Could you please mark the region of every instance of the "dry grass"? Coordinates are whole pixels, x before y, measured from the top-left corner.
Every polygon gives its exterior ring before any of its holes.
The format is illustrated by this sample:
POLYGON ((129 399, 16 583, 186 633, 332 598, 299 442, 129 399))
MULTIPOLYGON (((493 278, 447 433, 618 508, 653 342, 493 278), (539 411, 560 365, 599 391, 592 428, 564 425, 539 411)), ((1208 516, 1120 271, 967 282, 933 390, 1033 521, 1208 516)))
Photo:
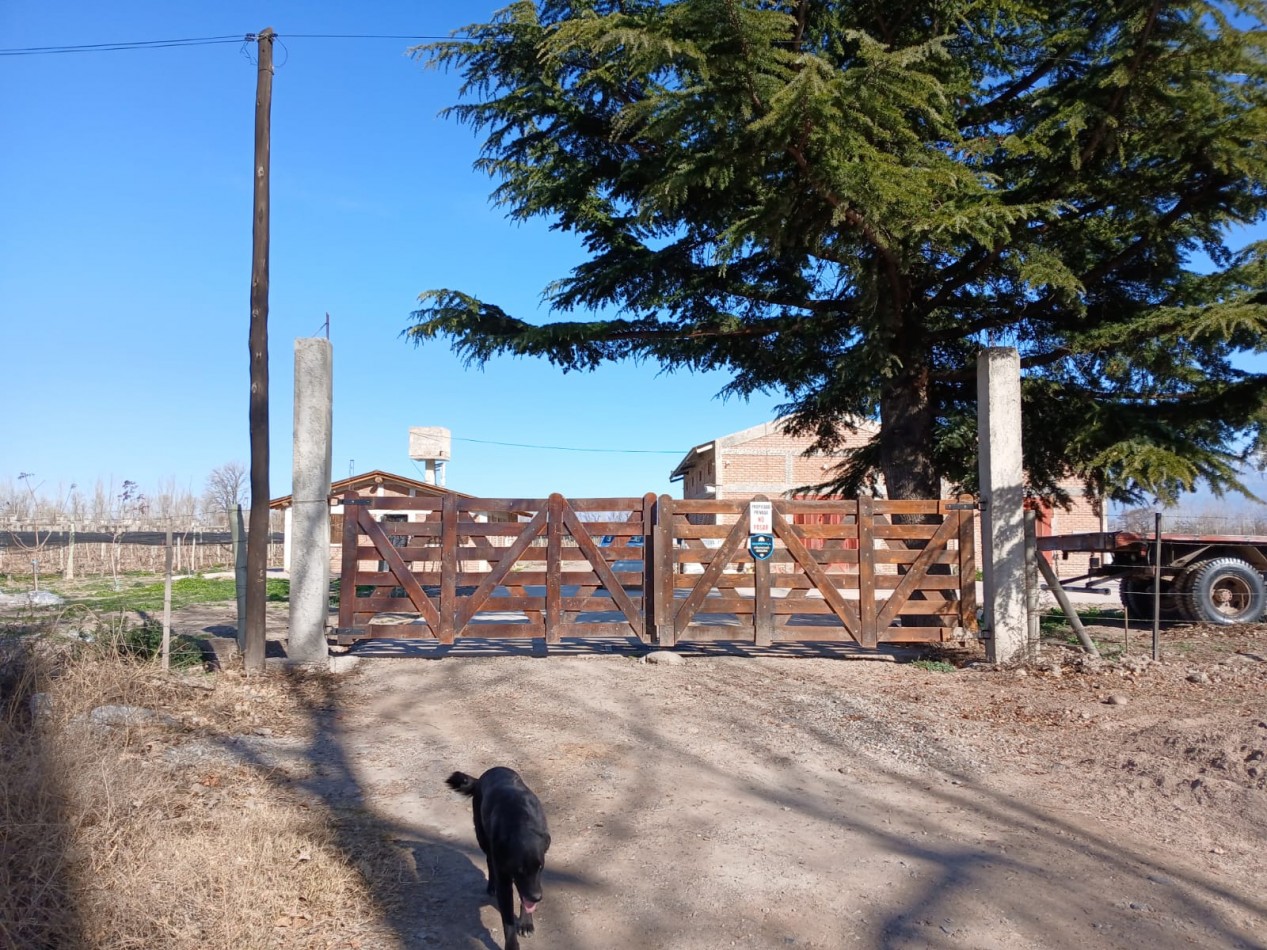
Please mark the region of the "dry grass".
POLYGON ((385 910, 381 884, 407 873, 383 831, 359 812, 338 813, 304 787, 310 768, 301 762, 288 773, 215 759, 185 764, 167 752, 194 740, 213 743, 266 725, 279 737, 304 737, 312 731, 314 710, 330 709, 336 686, 326 677, 163 676, 154 666, 129 659, 108 646, 72 647, 40 637, 0 637, 0 946, 18 948, 143 948, 364 947, 394 945, 381 926, 385 910), (91 722, 91 710, 104 705, 134 706, 163 713, 167 718, 113 727, 91 722))

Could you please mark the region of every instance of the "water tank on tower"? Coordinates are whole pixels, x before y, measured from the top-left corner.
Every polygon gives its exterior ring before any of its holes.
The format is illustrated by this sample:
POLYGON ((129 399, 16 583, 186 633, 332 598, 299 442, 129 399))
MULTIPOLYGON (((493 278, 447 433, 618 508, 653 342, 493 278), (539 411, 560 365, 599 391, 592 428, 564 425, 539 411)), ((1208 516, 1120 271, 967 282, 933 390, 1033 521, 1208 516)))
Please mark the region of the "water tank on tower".
POLYGON ((428 483, 440 486, 445 485, 444 468, 451 457, 451 432, 445 427, 411 427, 409 431, 409 456, 412 460, 424 462, 425 468, 424 480, 428 483))

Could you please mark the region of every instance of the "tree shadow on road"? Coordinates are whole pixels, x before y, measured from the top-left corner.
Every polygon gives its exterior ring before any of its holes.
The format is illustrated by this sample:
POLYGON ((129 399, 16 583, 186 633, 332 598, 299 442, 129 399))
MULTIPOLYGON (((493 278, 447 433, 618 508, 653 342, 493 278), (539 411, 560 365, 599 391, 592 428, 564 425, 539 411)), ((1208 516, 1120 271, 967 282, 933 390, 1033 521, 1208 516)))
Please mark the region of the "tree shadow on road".
POLYGON ((519 754, 528 761, 554 824, 562 869, 589 883, 588 893, 569 895, 570 914, 550 916, 551 946, 594 946, 595 925, 584 916, 594 906, 649 947, 753 945, 818 934, 809 944, 839 946, 857 940, 876 947, 1139 945, 1260 946, 1250 921, 1267 919, 1267 906, 1216 875, 1154 849, 1128 834, 1114 841, 1094 822, 1019 798, 932 748, 928 761, 901 768, 889 751, 911 728, 839 693, 825 712, 808 707, 798 663, 782 661, 744 668, 730 660, 656 670, 657 681, 720 696, 710 707, 659 702, 644 682, 646 668, 623 658, 585 661, 589 685, 579 693, 539 663, 419 664, 413 687, 380 702, 386 716, 425 695, 428 704, 450 704, 468 728, 460 739, 496 761, 519 754), (700 893, 728 894, 706 886, 759 856, 772 863, 755 891, 700 903, 700 893), (791 908, 781 896, 784 877, 813 889, 815 876, 826 885, 812 901, 791 908), (822 844, 826 855, 780 852, 795 841, 822 844), (658 846, 670 851, 647 852, 648 823, 659 823, 658 846), (566 776, 558 765, 568 757, 593 756, 566 776), (762 905, 786 909, 782 922, 761 917, 762 905), (835 875, 861 884, 850 893, 831 886, 835 875), (610 868, 634 869, 636 880, 619 881, 610 868), (636 765, 618 767, 620 756, 636 755, 636 765), (525 737, 535 737, 531 756, 524 756, 525 737), (477 688, 465 671, 481 667, 477 688), (860 852, 872 863, 862 870, 855 863, 860 852), (985 929, 1001 942, 981 942, 985 929))

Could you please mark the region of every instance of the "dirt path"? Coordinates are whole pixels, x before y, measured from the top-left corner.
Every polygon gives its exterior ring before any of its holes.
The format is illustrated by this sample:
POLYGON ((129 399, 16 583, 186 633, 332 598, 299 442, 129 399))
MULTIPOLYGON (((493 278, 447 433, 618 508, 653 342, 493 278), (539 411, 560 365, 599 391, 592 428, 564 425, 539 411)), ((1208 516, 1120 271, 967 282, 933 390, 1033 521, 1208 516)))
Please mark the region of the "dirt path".
MULTIPOLYGON (((405 852, 412 867, 381 947, 496 948, 501 924, 483 897, 483 860, 474 843, 468 803, 443 786, 448 772, 505 764, 519 769, 547 806, 554 838, 534 945, 544 950, 882 947, 886 948, 1267 947, 1267 627, 1175 633, 1158 665, 1134 654, 1109 663, 1084 662, 1071 650, 1049 649, 1042 665, 1000 671, 978 664, 946 674, 905 664, 822 659, 699 657, 668 666, 612 654, 535 658, 525 643, 519 656, 366 659, 345 679, 313 743, 324 798, 339 810, 364 813, 405 852)), ((193 632, 211 616, 192 614, 184 625, 193 632)))
MULTIPOLYGON (((365 662, 350 690, 339 727, 367 804, 393 822, 413 851, 420 879, 400 929, 408 946, 487 947, 499 929, 493 907, 481 904, 482 870, 466 805, 441 784, 448 771, 508 764, 520 769, 547 805, 555 840, 536 944, 550 948, 883 947, 1118 947, 1263 946, 1267 911, 1262 895, 1263 791, 1249 786, 1244 803, 1221 787, 1205 810, 1192 797, 1189 776, 1143 777, 1104 787, 1103 775, 1121 771, 1117 750, 1091 740, 1072 752, 1037 739, 1019 744, 945 699, 969 681, 978 701, 997 691, 1022 704, 1012 673, 935 674, 892 664, 805 660, 696 659, 679 666, 651 665, 620 657, 365 662)), ((1146 737, 1155 724, 1081 693, 1070 697, 1078 736, 1130 732, 1146 737)), ((1180 726, 1200 731, 1199 714, 1180 726)))

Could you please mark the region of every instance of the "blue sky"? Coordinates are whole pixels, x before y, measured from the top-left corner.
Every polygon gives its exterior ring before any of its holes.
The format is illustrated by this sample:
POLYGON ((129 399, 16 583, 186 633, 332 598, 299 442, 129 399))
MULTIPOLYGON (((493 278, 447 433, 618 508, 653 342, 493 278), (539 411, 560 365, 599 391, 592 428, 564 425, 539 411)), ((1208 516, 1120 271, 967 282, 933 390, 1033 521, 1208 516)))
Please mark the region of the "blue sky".
MULTIPOLYGON (((272 26, 279 34, 272 117, 270 356, 271 495, 290 493, 294 338, 317 335, 329 311, 335 368, 334 476, 377 468, 418 476, 407 454, 409 426, 446 425, 455 437, 447 485, 481 496, 626 495, 671 491, 668 474, 692 445, 768 420, 778 399, 723 403, 714 398, 727 376, 662 375, 657 365, 613 365, 589 374, 563 374, 543 361, 500 359, 483 370, 464 368, 443 342, 416 349, 399 337, 420 292, 439 285, 471 290, 521 315, 546 317, 539 292, 583 258, 576 242, 537 223, 517 226, 489 204, 490 179, 470 169, 479 145, 471 130, 437 114, 456 99, 457 79, 407 58, 408 40, 345 41, 287 38, 286 33, 444 34, 489 15, 503 3, 59 3, 7 0, 0 7, 0 47, 19 47, 244 34, 272 26), (641 451, 601 453, 512 448, 462 440, 641 451)), ((189 48, 0 58, 0 125, 7 141, 0 153, 0 311, 9 403, 0 416, 0 484, 30 471, 48 492, 61 484, 130 479, 149 489, 170 480, 199 492, 209 470, 230 460, 248 461, 248 348, 255 70, 240 43, 189 48)))
MULTIPOLYGON (((334 475, 377 468, 418 475, 406 452, 409 426, 446 425, 455 437, 447 485, 473 494, 507 496, 677 494, 667 475, 690 446, 770 419, 778 397, 721 403, 715 396, 726 375, 662 374, 656 365, 611 364, 592 374, 563 374, 544 361, 499 359, 482 371, 464 367, 443 342, 416 349, 399 338, 420 291, 439 285, 469 290, 521 316, 545 318, 539 292, 583 257, 576 242, 541 223, 513 224, 488 202, 491 182, 470 169, 479 145, 471 130, 437 114, 456 99, 457 77, 424 68, 405 54, 411 41, 303 39, 301 33, 441 35, 487 17, 504 2, 56 3, 7 0, 0 7, 0 47, 19 47, 244 34, 271 26, 279 32, 273 108, 270 334, 272 496, 290 493, 293 340, 317 334, 329 311, 335 363, 334 475), (518 448, 496 442, 621 451, 588 452, 518 448)), ((60 486, 134 480, 147 490, 169 483, 198 492, 211 469, 231 460, 248 461, 248 349, 254 93, 253 45, 233 43, 189 48, 0 58, 0 208, 0 319, 8 400, 0 419, 0 485, 27 471, 51 494, 60 486)))

